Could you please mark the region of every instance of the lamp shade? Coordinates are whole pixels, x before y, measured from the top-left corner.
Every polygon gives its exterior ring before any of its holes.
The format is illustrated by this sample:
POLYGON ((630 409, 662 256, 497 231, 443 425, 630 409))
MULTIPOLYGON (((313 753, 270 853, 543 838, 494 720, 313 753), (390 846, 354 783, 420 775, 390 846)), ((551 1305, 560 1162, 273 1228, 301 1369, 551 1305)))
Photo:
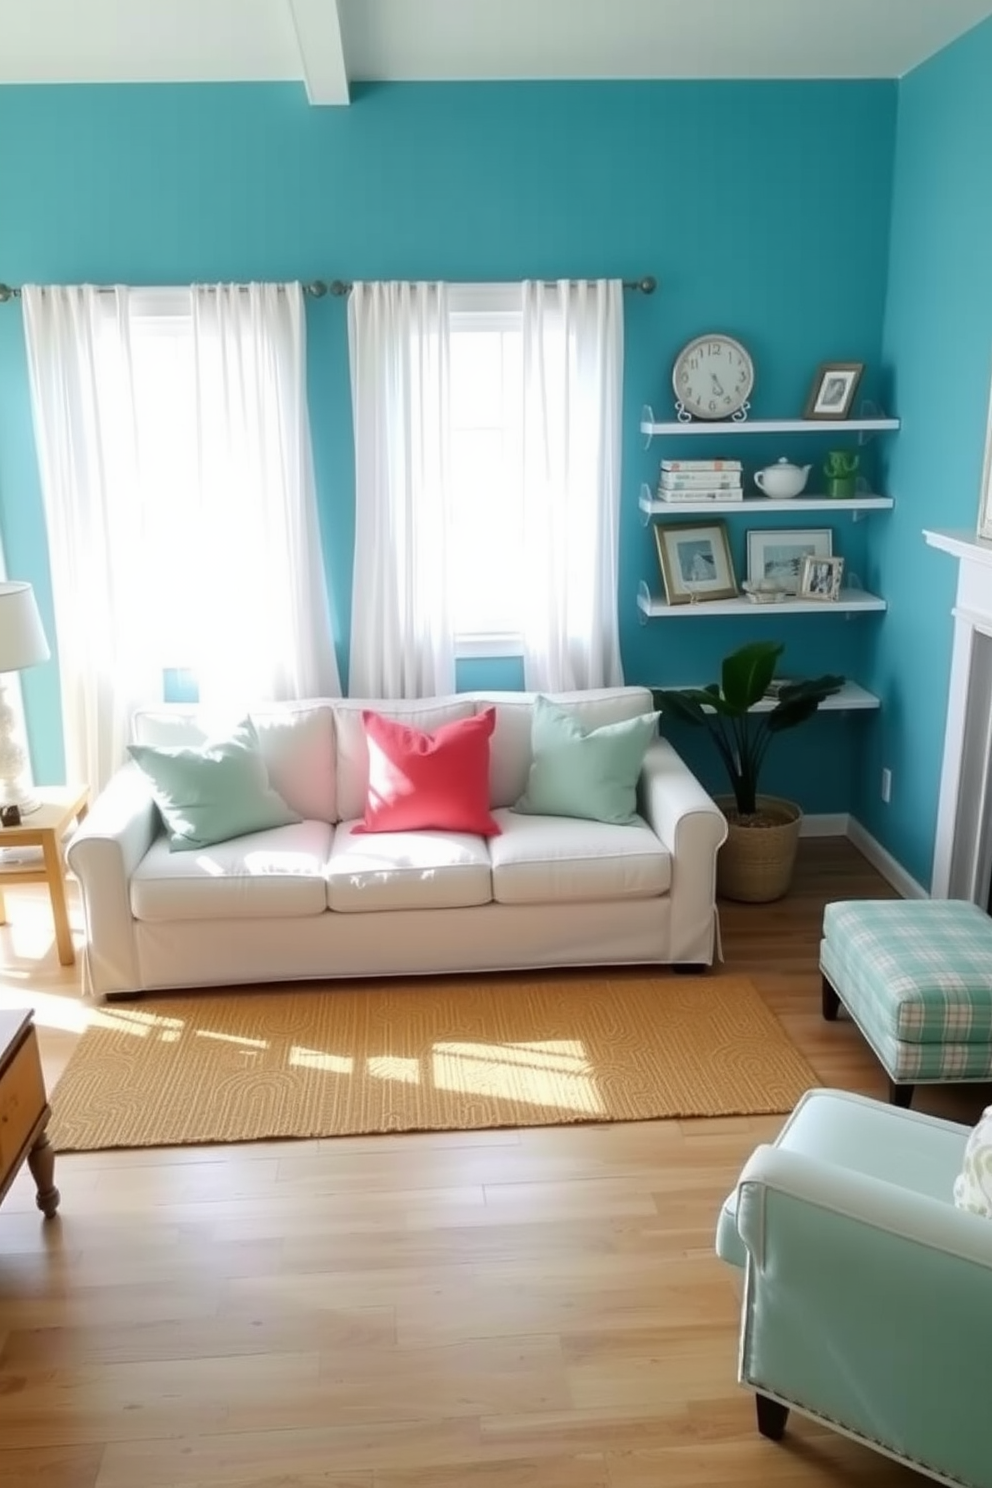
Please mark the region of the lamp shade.
POLYGON ((20 581, 0 582, 0 673, 15 671, 49 660, 50 653, 32 587, 29 583, 20 581))

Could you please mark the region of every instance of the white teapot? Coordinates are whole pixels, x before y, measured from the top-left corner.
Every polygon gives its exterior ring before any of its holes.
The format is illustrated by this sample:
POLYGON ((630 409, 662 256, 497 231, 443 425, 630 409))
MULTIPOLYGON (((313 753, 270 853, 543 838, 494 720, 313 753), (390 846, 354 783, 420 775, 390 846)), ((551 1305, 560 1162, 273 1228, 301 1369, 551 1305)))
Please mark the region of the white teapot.
POLYGON ((796 497, 804 490, 812 465, 798 466, 781 457, 776 463, 754 473, 754 481, 759 490, 767 497, 781 499, 796 497))

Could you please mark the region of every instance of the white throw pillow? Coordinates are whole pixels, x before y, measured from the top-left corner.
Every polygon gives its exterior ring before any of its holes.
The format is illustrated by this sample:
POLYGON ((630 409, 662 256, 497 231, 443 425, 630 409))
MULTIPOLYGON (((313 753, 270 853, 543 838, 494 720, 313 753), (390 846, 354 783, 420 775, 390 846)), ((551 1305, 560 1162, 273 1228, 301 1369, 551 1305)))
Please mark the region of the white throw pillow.
POLYGON ((992 1220, 992 1106, 986 1108, 968 1138, 961 1172, 955 1180, 953 1192, 954 1203, 959 1208, 992 1220))
MULTIPOLYGON (((335 770, 334 700, 311 700, 269 704, 250 708, 250 716, 257 730, 259 751, 265 761, 272 786, 302 819, 335 822, 338 818, 335 770)), ((222 735, 232 727, 232 720, 197 705, 165 705, 156 708, 137 710, 131 718, 131 738, 133 743, 160 747, 199 746, 210 736, 222 735)))

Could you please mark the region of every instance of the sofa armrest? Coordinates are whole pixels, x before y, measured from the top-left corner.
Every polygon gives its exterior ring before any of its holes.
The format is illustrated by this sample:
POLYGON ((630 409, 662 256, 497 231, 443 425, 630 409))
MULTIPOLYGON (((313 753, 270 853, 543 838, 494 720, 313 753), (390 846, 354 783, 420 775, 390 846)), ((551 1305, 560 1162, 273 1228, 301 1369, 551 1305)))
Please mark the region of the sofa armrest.
POLYGON ((990 1483, 987 1431, 988 1340, 992 1332, 992 1223, 944 1201, 781 1148, 759 1147, 747 1164, 739 1182, 737 1225, 748 1254, 739 1377, 751 1387, 839 1425, 867 1441, 962 1482, 990 1483))
POLYGON ((717 851, 727 836, 727 822, 721 811, 667 740, 653 740, 644 761, 638 791, 639 811, 672 855, 671 909, 672 913, 672 963, 710 963, 713 958, 716 931, 715 888, 717 851))
POLYGON ((85 928, 83 975, 84 992, 100 995, 136 991, 140 986, 129 894, 130 877, 160 831, 160 818, 145 776, 132 764, 127 764, 112 777, 73 836, 67 850, 68 863, 79 881, 85 928))

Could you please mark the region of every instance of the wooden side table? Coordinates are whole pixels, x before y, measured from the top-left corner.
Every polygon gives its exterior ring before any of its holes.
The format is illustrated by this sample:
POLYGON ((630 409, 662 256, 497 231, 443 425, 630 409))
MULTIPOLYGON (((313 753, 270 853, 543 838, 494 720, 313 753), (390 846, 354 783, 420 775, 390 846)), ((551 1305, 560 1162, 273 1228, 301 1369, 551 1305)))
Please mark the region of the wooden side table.
POLYGON ((0 848, 33 847, 42 849, 42 865, 37 867, 0 864, 0 924, 7 923, 3 894, 4 885, 42 882, 48 885, 54 921, 59 960, 63 966, 73 965, 75 960, 66 899, 62 840, 71 822, 82 820, 88 811, 89 788, 77 786, 39 787, 35 792, 42 802, 39 808, 23 817, 20 826, 0 828, 0 848))
POLYGON ((55 1216, 60 1200, 59 1192, 54 1183, 54 1153, 47 1136, 46 1129, 50 1114, 44 1083, 36 1032, 31 1010, 0 1013, 0 1202, 26 1159, 37 1188, 36 1203, 47 1219, 55 1216))

